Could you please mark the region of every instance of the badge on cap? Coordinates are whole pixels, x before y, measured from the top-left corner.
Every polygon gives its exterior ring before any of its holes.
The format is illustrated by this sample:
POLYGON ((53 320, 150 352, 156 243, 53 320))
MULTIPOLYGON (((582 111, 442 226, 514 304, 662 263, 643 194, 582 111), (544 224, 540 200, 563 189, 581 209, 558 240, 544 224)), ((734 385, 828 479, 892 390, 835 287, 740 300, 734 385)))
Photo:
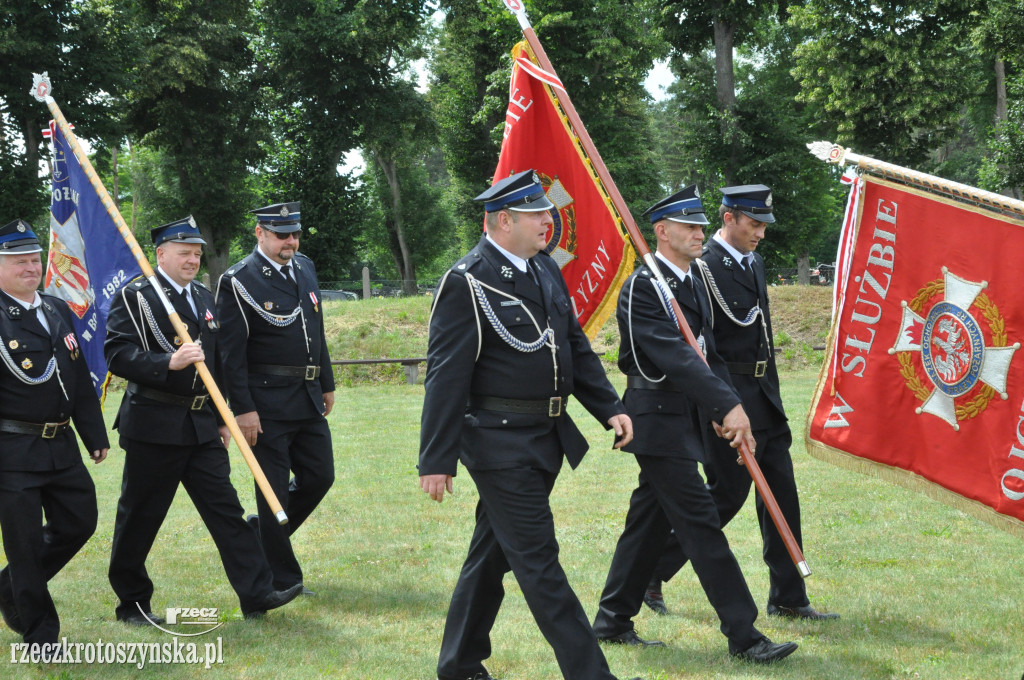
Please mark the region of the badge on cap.
POLYGON ((280 213, 279 213, 281 217, 288 217, 290 213, 286 205, 281 207, 280 213))
POLYGON ((26 370, 30 369, 32 368, 34 364, 33 363, 29 358, 25 358, 21 363, 21 367, 26 370))
POLYGON ((23 234, 26 230, 24 223, 19 223, 17 226, 17 230, 23 234))
POLYGON ((772 196, 770 192, 765 199, 764 202, 766 207, 771 207, 772 205, 772 196))

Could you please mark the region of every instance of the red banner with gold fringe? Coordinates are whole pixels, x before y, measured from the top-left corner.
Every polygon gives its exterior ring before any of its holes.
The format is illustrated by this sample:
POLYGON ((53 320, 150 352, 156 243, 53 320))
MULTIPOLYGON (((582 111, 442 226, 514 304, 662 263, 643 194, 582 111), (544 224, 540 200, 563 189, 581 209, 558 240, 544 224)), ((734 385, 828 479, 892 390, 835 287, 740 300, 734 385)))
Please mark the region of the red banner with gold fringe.
POLYGON ((867 175, 854 184, 856 212, 848 214, 844 232, 851 236, 845 262, 836 264, 846 275, 837 282, 837 305, 826 359, 808 417, 807 446, 812 455, 914 488, 1024 537, 1024 354, 1020 350, 1024 332, 1024 304, 1020 267, 1009 264, 1011 254, 1024 253, 1024 220, 867 175))
POLYGON ((557 262, 568 285, 575 315, 591 340, 614 310, 621 285, 632 271, 634 258, 632 247, 619 225, 621 220, 554 96, 552 88, 563 88, 557 76, 546 72, 530 59, 526 43, 520 43, 512 50, 514 58, 503 142, 494 181, 528 169, 536 170, 555 209, 551 211, 554 221, 545 251, 557 262))

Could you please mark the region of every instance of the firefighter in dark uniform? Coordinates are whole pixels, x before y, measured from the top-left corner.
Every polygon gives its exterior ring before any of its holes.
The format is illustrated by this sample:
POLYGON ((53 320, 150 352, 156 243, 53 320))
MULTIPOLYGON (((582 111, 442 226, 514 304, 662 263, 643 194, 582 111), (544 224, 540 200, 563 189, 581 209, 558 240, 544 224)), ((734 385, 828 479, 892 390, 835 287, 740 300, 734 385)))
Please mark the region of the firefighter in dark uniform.
POLYGON ((484 201, 487 233, 473 249, 447 272, 437 288, 429 325, 428 355, 419 461, 420 487, 440 503, 462 461, 479 491, 475 531, 448 610, 437 670, 439 680, 490 679, 482 662, 491 655, 490 633, 503 598, 502 577, 511 569, 542 633, 551 645, 564 677, 582 680, 613 679, 584 612, 561 567, 549 497, 564 458, 575 469, 589 446, 566 412, 566 402, 572 393, 595 418, 616 430, 620 446, 631 439, 631 422, 573 313, 570 296, 557 264, 541 251, 546 245, 552 206, 532 169, 499 181, 474 200, 484 201))
MULTIPOLYGON (((25 643, 56 644, 61 624, 46 584, 68 563, 94 532, 97 520, 97 503, 94 484, 85 467, 71 421, 95 464, 105 460, 109 445, 98 397, 76 337, 67 304, 61 299, 37 292, 42 277, 41 246, 27 222, 18 219, 0 228, 0 448, 0 531, 8 563, 0 572, 0 613, 8 628, 22 635, 25 643)), ((43 657, 50 660, 54 650, 41 647, 43 657)))
POLYGON ((739 566, 722 531, 715 505, 699 473, 698 464, 705 459, 705 426, 711 423, 725 436, 724 451, 715 451, 735 465, 736 453, 729 445, 754 444, 748 419, 710 336, 710 311, 699 282, 694 279, 689 265, 700 253, 706 216, 695 185, 691 185, 655 204, 643 214, 651 219, 657 241, 656 262, 668 285, 661 284, 646 264, 633 274, 622 287, 616 313, 620 335, 619 368, 628 376, 624 401, 635 426, 635 438, 626 450, 635 455, 640 468, 639 485, 632 495, 624 529, 614 555, 593 628, 602 641, 638 646, 664 646, 661 642, 642 640, 634 630, 632 619, 638 612, 658 557, 671 532, 692 557, 692 565, 709 600, 718 615, 732 655, 758 662, 772 662, 795 651, 796 643, 773 643, 753 626, 758 612, 739 566), (707 360, 708 364, 680 333, 670 298, 675 297, 707 360))
MULTIPOLYGON (((774 223, 771 191, 765 184, 725 187, 719 212, 723 227, 708 241, 698 262, 714 317, 713 332, 718 352, 726 362, 731 379, 749 415, 757 444, 756 459, 798 544, 802 546, 799 501, 790 452, 792 437, 782 402, 775 356, 763 258, 754 252, 769 223, 774 223)), ((756 511, 763 538, 763 554, 771 578, 766 611, 769 615, 812 620, 835 619, 839 614, 820 612, 810 605, 804 582, 792 560, 759 494, 756 495, 756 511)), ((752 480, 746 469, 727 459, 722 442, 712 442, 715 449, 706 466, 707 479, 724 527, 738 512, 748 497, 752 480)), ((664 609, 661 582, 669 580, 685 563, 687 555, 676 542, 667 544, 645 598, 649 603, 664 609)))
POLYGON ((299 202, 290 202, 257 209, 255 233, 258 244, 252 253, 221 276, 217 290, 217 306, 223 327, 220 346, 230 404, 241 429, 290 521, 281 526, 257 487, 256 492, 258 516, 250 516, 250 522, 258 529, 263 548, 273 570, 275 587, 284 588, 303 583, 303 573, 292 547, 290 536, 306 521, 334 483, 334 465, 331 435, 326 417, 333 408, 335 386, 324 329, 319 286, 312 260, 298 252, 301 229, 299 202))
POLYGON ((193 364, 204 360, 215 377, 221 377, 216 354, 220 331, 211 292, 193 279, 198 274, 204 241, 191 216, 151 230, 158 264, 155 280, 137 279, 123 287, 110 306, 104 350, 110 372, 128 381, 115 424, 125 456, 121 493, 118 503, 108 576, 119 601, 115 613, 119 621, 139 625, 164 621, 150 611, 154 587, 144 564, 180 483, 184 487, 213 538, 229 581, 240 598, 241 610, 246 618, 262 616, 266 611, 286 604, 300 594, 300 587, 285 591, 273 589, 271 570, 260 548, 257 536, 243 518, 243 510, 231 481, 227 446, 230 436, 193 364), (186 343, 177 335, 154 285, 160 285, 194 342, 186 343))

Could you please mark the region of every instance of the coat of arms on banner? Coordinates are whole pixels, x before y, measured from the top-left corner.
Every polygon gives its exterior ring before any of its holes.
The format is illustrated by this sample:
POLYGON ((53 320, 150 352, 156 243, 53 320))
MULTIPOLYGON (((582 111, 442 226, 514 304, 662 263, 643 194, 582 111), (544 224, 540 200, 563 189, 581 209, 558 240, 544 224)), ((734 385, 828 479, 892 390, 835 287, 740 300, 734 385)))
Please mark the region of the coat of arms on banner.
POLYGON ((901 374, 910 390, 924 403, 915 412, 937 416, 959 431, 959 420, 980 416, 994 396, 1009 399, 1006 390, 1007 374, 1015 352, 1021 347, 1019 341, 1008 347, 1004 320, 992 299, 984 291, 988 283, 967 281, 943 268, 943 278, 926 284, 910 302, 903 301, 903 315, 899 336, 889 353, 897 355, 901 374), (917 366, 924 370, 930 389, 918 375, 917 366), (987 326, 987 332, 971 311, 976 310, 987 326), (985 346, 985 335, 990 336, 992 346, 985 346))

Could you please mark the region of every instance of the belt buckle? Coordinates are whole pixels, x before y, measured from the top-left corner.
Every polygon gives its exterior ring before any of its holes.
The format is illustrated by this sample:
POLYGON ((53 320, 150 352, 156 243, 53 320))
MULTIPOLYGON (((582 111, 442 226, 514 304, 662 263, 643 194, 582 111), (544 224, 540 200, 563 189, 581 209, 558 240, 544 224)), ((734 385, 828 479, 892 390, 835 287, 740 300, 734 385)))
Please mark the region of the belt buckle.
POLYGON ((763 361, 759 361, 755 363, 754 376, 758 378, 765 376, 767 361, 765 360, 763 361))
POLYGON ((305 372, 304 379, 308 381, 315 380, 318 376, 318 372, 319 366, 305 366, 305 372))
POLYGON ((204 406, 207 399, 209 395, 197 395, 193 398, 190 410, 196 411, 201 410, 204 406))
POLYGON ((57 434, 60 423, 44 423, 42 429, 41 435, 40 435, 42 439, 54 439, 57 434))
POLYGON ((549 399, 548 412, 548 417, 559 417, 562 413, 562 397, 558 396, 549 399))

